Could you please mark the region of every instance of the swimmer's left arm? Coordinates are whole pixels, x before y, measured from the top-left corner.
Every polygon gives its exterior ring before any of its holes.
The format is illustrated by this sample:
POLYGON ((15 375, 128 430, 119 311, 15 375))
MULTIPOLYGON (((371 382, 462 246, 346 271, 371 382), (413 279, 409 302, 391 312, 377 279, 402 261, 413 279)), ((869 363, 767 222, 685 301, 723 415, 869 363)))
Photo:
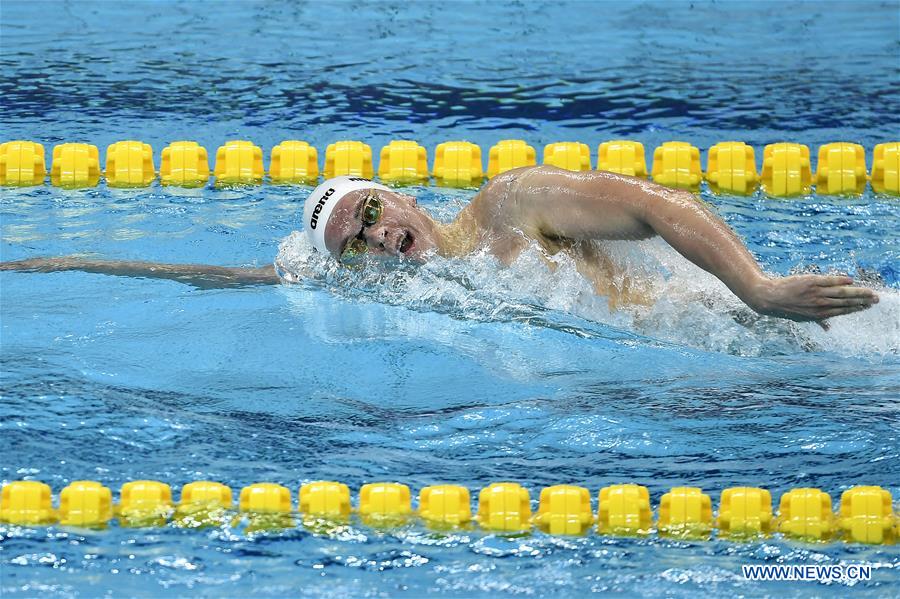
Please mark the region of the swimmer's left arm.
POLYGON ((74 256, 37 258, 14 261, 0 262, 0 270, 31 272, 46 272, 79 271, 109 275, 173 280, 203 289, 238 287, 258 285, 278 284, 280 281, 273 266, 256 268, 250 267, 228 267, 192 264, 173 264, 138 261, 120 261, 91 259, 74 256))
POLYGON ((525 214, 545 236, 574 239, 642 239, 659 235, 685 257, 724 282, 732 292, 757 312, 799 321, 824 319, 865 309, 879 300, 871 289, 853 286, 851 277, 807 275, 788 277, 768 277, 737 235, 719 218, 688 192, 672 189, 640 179, 601 172, 576 173, 550 167, 540 167, 523 175, 516 193, 525 214), (565 208, 558 205, 560 201, 566 202, 565 208))

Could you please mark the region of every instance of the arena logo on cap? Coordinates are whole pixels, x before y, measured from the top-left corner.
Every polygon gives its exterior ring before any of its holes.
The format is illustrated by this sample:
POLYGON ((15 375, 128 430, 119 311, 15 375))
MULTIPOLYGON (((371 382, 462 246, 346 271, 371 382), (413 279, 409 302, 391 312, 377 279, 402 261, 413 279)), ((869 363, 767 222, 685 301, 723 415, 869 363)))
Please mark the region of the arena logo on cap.
POLYGON ((329 188, 323 195, 318 202, 313 211, 312 215, 310 219, 310 228, 315 229, 317 225, 318 216, 321 212, 325 204, 330 196, 335 192, 335 188, 329 188))

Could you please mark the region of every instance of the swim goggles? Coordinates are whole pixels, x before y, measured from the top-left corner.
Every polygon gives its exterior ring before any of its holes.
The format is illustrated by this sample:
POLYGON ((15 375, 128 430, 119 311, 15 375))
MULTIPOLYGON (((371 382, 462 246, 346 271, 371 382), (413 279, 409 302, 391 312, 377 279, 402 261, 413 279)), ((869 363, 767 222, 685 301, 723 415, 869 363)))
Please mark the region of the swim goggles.
POLYGON ((343 263, 350 263, 357 259, 368 251, 368 245, 365 239, 364 234, 366 228, 375 225, 381 219, 383 212, 383 205, 380 199, 375 195, 375 191, 372 189, 363 201, 360 211, 360 216, 363 226, 357 236, 347 242, 341 252, 339 260, 343 263))

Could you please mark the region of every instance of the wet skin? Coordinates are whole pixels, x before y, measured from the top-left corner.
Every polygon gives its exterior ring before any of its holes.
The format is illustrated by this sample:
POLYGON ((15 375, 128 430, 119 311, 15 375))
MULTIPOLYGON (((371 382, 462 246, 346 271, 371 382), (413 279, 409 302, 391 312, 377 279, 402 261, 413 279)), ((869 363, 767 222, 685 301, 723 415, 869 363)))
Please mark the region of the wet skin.
MULTIPOLYGON (((868 288, 853 286, 851 277, 810 275, 775 277, 766 275, 735 233, 689 192, 675 190, 641 179, 600 171, 573 172, 545 165, 511 170, 491 179, 450 224, 439 224, 417 205, 413 196, 391 191, 374 192, 384 206, 378 222, 365 227, 358 209, 369 190, 354 191, 339 201, 325 229, 326 248, 338 257, 348 241, 356 237, 364 240, 371 257, 424 261, 429 255, 462 256, 483 248, 507 265, 535 241, 549 256, 564 251, 574 258, 580 272, 592 282, 597 292, 610 298, 611 305, 650 302, 639 289, 612 285, 614 266, 590 241, 605 240, 637 240, 660 236, 687 259, 716 276, 742 301, 759 313, 799 321, 817 321, 826 328, 825 319, 866 309, 879 301, 876 293, 868 288)), ((28 270, 32 271, 81 270, 111 274, 173 279, 205 287, 279 283, 273 267, 253 269, 90 260, 66 257, 0 263, 0 270, 28 270)))
POLYGON ((598 171, 574 172, 548 166, 518 168, 491 179, 450 225, 438 224, 416 205, 413 197, 394 192, 377 191, 385 209, 377 225, 363 228, 357 209, 368 190, 349 194, 339 202, 326 230, 326 247, 337 256, 346 241, 361 234, 373 256, 424 259, 431 250, 445 256, 463 255, 483 247, 508 264, 535 241, 550 255, 563 251, 575 258, 579 271, 593 284, 597 292, 610 298, 611 304, 650 303, 644 294, 627 280, 618 288, 610 284, 616 269, 590 240, 640 240, 659 235, 686 258, 718 277, 746 304, 759 313, 800 321, 825 319, 862 310, 878 302, 878 295, 869 288, 853 286, 851 277, 811 275, 772 277, 765 274, 737 235, 689 192, 672 189, 642 179, 598 171), (399 241, 410 235, 415 240, 410 250, 401 253, 399 241))
POLYGON ((437 249, 439 225, 417 206, 415 197, 391 191, 358 190, 349 193, 338 201, 325 228, 325 244, 334 257, 340 256, 347 243, 357 237, 364 240, 368 249, 367 254, 377 257, 400 257, 421 261, 432 251, 437 249), (364 226, 361 208, 366 197, 373 193, 382 204, 382 213, 377 222, 369 226, 364 226))

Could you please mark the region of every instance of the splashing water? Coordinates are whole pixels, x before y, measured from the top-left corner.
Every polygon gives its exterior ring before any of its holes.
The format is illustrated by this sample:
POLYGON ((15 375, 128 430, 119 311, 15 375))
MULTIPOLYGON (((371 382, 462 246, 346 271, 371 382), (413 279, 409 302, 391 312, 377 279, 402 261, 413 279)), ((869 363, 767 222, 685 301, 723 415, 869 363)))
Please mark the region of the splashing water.
POLYGON ((801 351, 828 351, 847 356, 897 355, 900 350, 900 293, 880 285, 880 302, 871 309, 831 320, 831 329, 825 332, 815 323, 798 323, 758 315, 733 295, 721 281, 683 258, 661 240, 596 242, 600 249, 615 262, 621 275, 612 283, 619 289, 626 278, 644 287, 651 300, 650 306, 634 305, 611 311, 607 298, 597 295, 588 281, 577 271, 575 261, 564 252, 548 258, 556 266, 552 272, 545 263, 547 256, 533 243, 507 268, 484 250, 463 258, 433 257, 425 264, 367 262, 364 268, 349 269, 316 253, 302 232, 294 232, 281 242, 275 264, 284 281, 324 285, 337 295, 361 301, 376 301, 417 310, 442 312, 459 319, 486 321, 523 321, 588 336, 600 335, 635 334, 648 344, 656 340, 701 349, 746 356, 776 355, 801 351))

